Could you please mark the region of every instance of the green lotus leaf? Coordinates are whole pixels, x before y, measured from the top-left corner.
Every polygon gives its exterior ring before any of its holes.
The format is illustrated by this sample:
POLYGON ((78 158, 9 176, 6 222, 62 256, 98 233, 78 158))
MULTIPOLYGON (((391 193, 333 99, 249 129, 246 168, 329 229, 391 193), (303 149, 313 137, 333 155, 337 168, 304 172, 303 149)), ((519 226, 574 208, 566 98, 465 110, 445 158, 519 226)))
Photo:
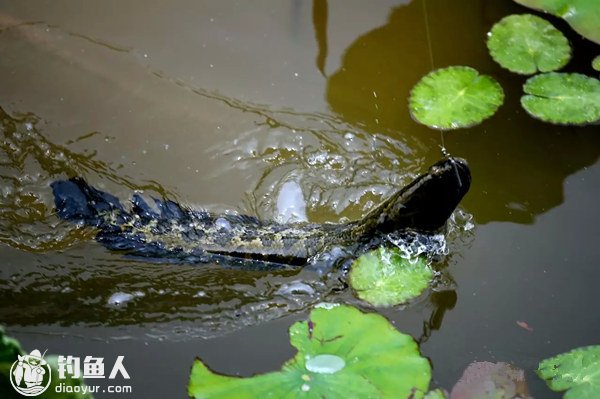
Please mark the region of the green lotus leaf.
POLYGON ((493 59, 504 68, 516 73, 528 75, 539 72, 550 72, 561 68, 567 64, 571 56, 571 49, 568 41, 565 36, 550 23, 542 18, 529 14, 523 15, 511 15, 504 18, 493 26, 488 36, 487 46, 493 59))
POLYGON ((575 350, 541 361, 538 367, 537 374, 544 379, 550 388, 555 391, 567 391, 564 396, 564 399, 595 399, 600 398, 600 345, 575 349, 575 350))
POLYGON ((527 80, 524 89, 525 94, 521 99, 521 104, 529 114, 544 121, 559 124, 582 124, 593 123, 600 120, 600 80, 579 74, 555 73, 548 73, 535 76, 527 80))
POLYGON ((541 10, 562 18, 570 24, 573 29, 586 38, 600 44, 600 15, 600 1, 596 0, 514 0, 518 3, 537 10, 541 10))
POLYGON ((598 56, 597 56, 593 59, 592 64, 593 69, 597 71, 600 71, 600 55, 598 56))
POLYGON ((5 335, 4 329, 0 325, 0 363, 8 362, 12 364, 17 358, 17 355, 19 355, 23 352, 19 344, 16 340, 9 337, 5 335))
POLYGON ((447 397, 445 393, 440 389, 436 389, 427 393, 427 395, 425 395, 424 399, 447 399, 447 397))
POLYGON ((433 277, 433 272, 424 258, 420 257, 409 260, 401 257, 399 249, 382 247, 362 255, 353 263, 350 275, 350 284, 359 298, 375 306, 391 306, 407 302, 421 294, 428 286, 433 277))
POLYGON ((479 74, 475 69, 463 66, 454 66, 433 71, 421 79, 412 90, 409 102, 410 113, 416 121, 433 128, 444 130, 468 127, 478 124, 493 115, 504 100, 504 94, 500 85, 491 77, 479 74))
POLYGON ((282 370, 246 378, 220 375, 211 371, 198 359, 194 362, 188 386, 189 396, 196 398, 337 398, 350 397, 405 398, 409 397, 422 398, 429 384, 431 373, 429 362, 419 354, 418 347, 412 337, 399 332, 382 316, 375 314, 366 314, 353 307, 342 305, 317 306, 311 312, 307 321, 297 322, 290 327, 290 342, 298 351, 295 356, 284 364, 282 370))

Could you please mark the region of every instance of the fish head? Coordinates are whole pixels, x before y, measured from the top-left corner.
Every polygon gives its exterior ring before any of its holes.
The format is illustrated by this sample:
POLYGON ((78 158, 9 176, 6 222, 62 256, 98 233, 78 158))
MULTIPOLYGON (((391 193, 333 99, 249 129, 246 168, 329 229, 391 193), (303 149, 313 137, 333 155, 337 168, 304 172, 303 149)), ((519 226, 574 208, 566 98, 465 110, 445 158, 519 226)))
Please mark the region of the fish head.
POLYGON ((406 229, 410 229, 423 232, 432 232, 439 231, 445 224, 471 186, 471 173, 467 163, 463 158, 447 157, 432 165, 425 174, 421 175, 386 201, 387 206, 383 206, 379 218, 379 230, 385 233, 406 229))

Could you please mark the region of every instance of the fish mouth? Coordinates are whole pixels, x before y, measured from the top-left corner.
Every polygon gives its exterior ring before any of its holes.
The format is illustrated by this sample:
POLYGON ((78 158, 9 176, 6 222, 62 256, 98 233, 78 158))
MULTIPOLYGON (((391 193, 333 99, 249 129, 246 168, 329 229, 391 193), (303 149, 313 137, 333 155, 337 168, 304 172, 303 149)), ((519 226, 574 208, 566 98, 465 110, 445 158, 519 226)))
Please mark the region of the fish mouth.
POLYGON ((456 157, 448 157, 439 161, 430 167, 428 173, 432 176, 443 178, 452 178, 452 172, 457 180, 458 187, 460 187, 464 184, 467 185, 464 195, 470 186, 471 178, 470 170, 467 162, 465 159, 456 157), (450 176, 446 175, 450 174, 450 176))

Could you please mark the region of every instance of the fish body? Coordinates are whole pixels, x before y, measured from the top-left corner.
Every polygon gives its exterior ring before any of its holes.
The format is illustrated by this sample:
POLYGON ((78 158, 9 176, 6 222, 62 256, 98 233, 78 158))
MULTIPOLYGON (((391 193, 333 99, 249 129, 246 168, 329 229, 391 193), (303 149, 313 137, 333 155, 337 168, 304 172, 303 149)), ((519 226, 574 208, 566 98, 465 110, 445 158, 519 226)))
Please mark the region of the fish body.
POLYGON ((267 266, 280 265, 300 266, 325 261, 330 262, 342 254, 361 252, 376 245, 385 234, 407 230, 426 232, 439 231, 469 188, 470 172, 465 161, 455 158, 447 158, 437 163, 407 186, 395 193, 360 220, 347 223, 280 223, 260 220, 250 216, 230 214, 217 215, 203 210, 188 209, 170 200, 155 200, 151 207, 138 193, 133 196, 130 206, 126 207, 116 197, 90 186, 82 179, 77 177, 52 183, 57 213, 61 218, 98 228, 96 240, 109 249, 123 252, 128 255, 156 261, 206 263, 211 262, 239 265, 267 266))

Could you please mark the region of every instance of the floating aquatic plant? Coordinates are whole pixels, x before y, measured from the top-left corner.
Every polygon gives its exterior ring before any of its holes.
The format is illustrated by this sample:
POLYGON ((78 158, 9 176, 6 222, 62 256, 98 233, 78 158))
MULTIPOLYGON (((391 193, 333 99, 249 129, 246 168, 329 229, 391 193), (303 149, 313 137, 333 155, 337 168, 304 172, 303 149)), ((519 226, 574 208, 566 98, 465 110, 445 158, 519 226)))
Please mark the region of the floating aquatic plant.
POLYGON ((568 41, 564 35, 549 22, 539 17, 529 14, 522 15, 511 15, 504 18, 494 25, 489 34, 487 44, 490 54, 494 60, 504 68, 516 73, 528 75, 538 72, 548 72, 558 70, 567 64, 571 57, 571 49, 568 41))
POLYGON ((597 71, 600 71, 600 55, 598 56, 597 56, 593 59, 592 64, 593 69, 597 71))
POLYGON ((537 372, 540 377, 545 380, 550 388, 555 391, 567 391, 564 396, 564 399, 596 399, 600 397, 600 345, 575 349, 569 352, 544 360, 539 364, 537 372))
POLYGON ((432 128, 444 130, 468 127, 478 124, 495 113, 504 100, 504 94, 500 85, 491 77, 479 74, 475 69, 464 66, 454 66, 436 70, 423 77, 412 90, 409 102, 409 106, 411 114, 415 120, 432 128))
POLYGON ((562 18, 569 23, 574 30, 585 37, 600 44, 600 15, 600 1, 596 0, 514 0, 518 3, 537 10, 542 10, 562 18))
POLYGON ((499 399, 520 398, 524 399, 529 398, 528 388, 526 383, 524 370, 515 367, 507 363, 477 362, 472 362, 465 370, 462 376, 453 388, 450 395, 450 399, 499 399))
POLYGON ((381 247, 359 257, 352 266, 350 274, 350 284, 359 298, 376 306, 391 306, 404 303, 420 295, 428 286, 433 277, 433 271, 427 264, 425 258, 419 257, 409 260, 401 257, 399 249, 381 247))
POLYGON ((425 399, 446 399, 447 397, 445 393, 440 389, 436 389, 429 392, 427 394, 424 398, 425 399))
POLYGON ((422 398, 429 384, 431 373, 429 362, 419 354, 418 348, 412 337, 399 332, 382 316, 375 314, 365 314, 352 307, 343 305, 321 304, 312 310, 307 321, 297 322, 290 327, 290 342, 298 351, 296 355, 284 364, 282 370, 246 378, 220 375, 209 370, 200 360, 196 360, 192 368, 188 389, 189 395, 195 398, 294 398, 298 397, 315 398, 355 397, 400 398, 422 398))
POLYGON ((548 73, 535 76, 527 80, 524 89, 525 94, 521 99, 521 104, 529 114, 544 121, 559 124, 585 124, 600 121, 600 80, 583 75, 574 73, 548 73))

